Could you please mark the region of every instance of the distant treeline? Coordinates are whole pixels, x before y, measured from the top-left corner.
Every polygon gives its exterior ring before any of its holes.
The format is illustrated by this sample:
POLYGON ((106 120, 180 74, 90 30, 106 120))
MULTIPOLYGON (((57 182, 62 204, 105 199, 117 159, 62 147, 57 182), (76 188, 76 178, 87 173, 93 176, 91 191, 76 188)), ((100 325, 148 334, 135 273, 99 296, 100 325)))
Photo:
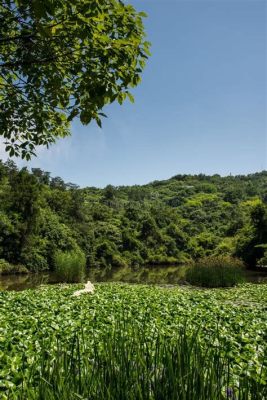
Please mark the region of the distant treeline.
POLYGON ((141 186, 126 186, 116 187, 109 185, 104 189, 90 187, 81 189, 77 185, 65 182, 59 177, 51 178, 49 173, 35 167, 30 173, 26 168, 18 169, 13 161, 9 160, 4 163, 0 161, 0 258, 12 264, 22 264, 34 272, 53 268, 55 251, 60 250, 68 252, 81 249, 85 254, 88 266, 110 266, 187 263, 191 260, 210 255, 229 254, 243 259, 245 263, 251 266, 267 264, 267 171, 248 175, 233 176, 177 175, 168 180, 154 182, 141 186))

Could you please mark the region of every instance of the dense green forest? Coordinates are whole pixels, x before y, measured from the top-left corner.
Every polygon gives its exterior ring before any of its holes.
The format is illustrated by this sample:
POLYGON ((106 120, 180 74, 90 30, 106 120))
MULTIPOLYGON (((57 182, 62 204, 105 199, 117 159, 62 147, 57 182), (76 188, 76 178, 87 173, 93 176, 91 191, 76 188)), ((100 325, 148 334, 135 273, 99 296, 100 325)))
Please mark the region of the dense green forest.
POLYGON ((81 188, 74 184, 65 182, 59 177, 51 178, 49 173, 35 167, 30 173, 26 168, 18 169, 13 161, 9 160, 4 163, 0 161, 0 258, 10 263, 23 265, 32 271, 39 271, 53 268, 56 251, 84 251, 88 266, 111 266, 185 263, 204 256, 226 254, 237 256, 250 266, 267 265, 267 172, 236 176, 177 175, 165 181, 157 181, 141 186, 124 186, 116 187, 109 185, 103 189, 93 187, 81 188))

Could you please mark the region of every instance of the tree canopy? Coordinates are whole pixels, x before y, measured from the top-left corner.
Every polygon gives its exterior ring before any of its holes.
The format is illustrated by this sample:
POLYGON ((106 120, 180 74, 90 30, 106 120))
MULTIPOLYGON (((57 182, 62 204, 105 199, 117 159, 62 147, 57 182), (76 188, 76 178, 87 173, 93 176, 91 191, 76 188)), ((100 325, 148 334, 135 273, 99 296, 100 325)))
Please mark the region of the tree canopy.
POLYGON ((183 264, 206 256, 237 256, 250 266, 267 265, 267 211, 266 192, 267 172, 233 177, 180 175, 165 181, 158 181, 142 186, 116 187, 109 185, 104 189, 92 188, 81 188, 70 183, 66 183, 59 177, 50 177, 50 173, 34 167, 31 173, 25 169, 18 170, 14 162, 10 161, 4 163, 0 163, 0 259, 12 264, 26 266, 31 272, 54 268, 54 257, 57 251, 84 252, 88 266, 106 267, 131 265, 138 266, 149 264, 183 264), (225 198, 234 187, 240 195, 238 202, 235 197, 226 201, 225 198))
POLYGON ((133 6, 124 3, 120 0, 31 0, 3 0, 0 5, 0 135, 4 137, 6 148, 10 156, 20 156, 27 159, 34 155, 36 146, 52 144, 59 137, 63 137, 70 134, 70 122, 77 116, 83 124, 89 124, 93 119, 101 127, 101 117, 105 116, 101 109, 107 104, 116 100, 121 104, 127 97, 133 102, 133 97, 129 90, 140 82, 140 77, 149 53, 149 43, 145 39, 143 20, 145 13, 136 11, 133 6))

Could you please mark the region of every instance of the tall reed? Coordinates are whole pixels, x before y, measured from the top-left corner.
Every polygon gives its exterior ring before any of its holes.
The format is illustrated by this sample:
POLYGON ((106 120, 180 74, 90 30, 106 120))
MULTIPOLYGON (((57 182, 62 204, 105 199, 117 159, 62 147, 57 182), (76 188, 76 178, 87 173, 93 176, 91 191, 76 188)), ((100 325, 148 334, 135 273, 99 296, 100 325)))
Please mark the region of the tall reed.
POLYGON ((61 251, 57 251, 54 257, 55 274, 58 280, 62 282, 73 283, 82 282, 84 278, 86 262, 86 258, 84 254, 81 250, 72 250, 74 251, 65 252, 61 251))
POLYGON ((198 332, 187 334, 186 329, 180 329, 175 338, 169 339, 161 334, 156 333, 148 339, 143 336, 143 332, 134 328, 125 330, 121 324, 114 330, 109 330, 100 342, 88 341, 83 332, 74 336, 68 345, 58 342, 56 350, 51 352, 44 348, 41 357, 40 363, 33 364, 31 374, 23 382, 19 391, 14 392, 10 391, 9 399, 48 400, 56 399, 65 400, 85 399, 96 400, 219 400, 227 399, 246 400, 261 400, 267 397, 267 388, 262 384, 257 383, 248 374, 238 378, 233 374, 232 363, 227 357, 222 356, 221 347, 203 346, 199 339, 198 332))
POLYGON ((190 283, 194 285, 206 287, 231 287, 237 284, 244 282, 244 267, 243 262, 235 258, 228 256, 219 256, 215 257, 213 256, 211 257, 206 257, 198 260, 192 265, 187 269, 185 279, 190 283))

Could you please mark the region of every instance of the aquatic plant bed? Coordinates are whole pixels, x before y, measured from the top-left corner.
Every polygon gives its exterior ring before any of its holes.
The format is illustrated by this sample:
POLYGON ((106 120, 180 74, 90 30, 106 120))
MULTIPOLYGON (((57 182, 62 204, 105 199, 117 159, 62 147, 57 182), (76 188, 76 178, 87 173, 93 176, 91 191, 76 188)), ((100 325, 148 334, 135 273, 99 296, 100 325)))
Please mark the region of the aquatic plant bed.
POLYGON ((82 285, 58 285, 20 292, 0 292, 0 399, 44 399, 72 400, 77 399, 112 399, 116 400, 153 399, 213 400, 218 399, 267 399, 267 285, 246 284, 232 289, 195 290, 183 288, 168 288, 140 285, 118 284, 97 284, 95 293, 75 297, 71 294, 82 285))

